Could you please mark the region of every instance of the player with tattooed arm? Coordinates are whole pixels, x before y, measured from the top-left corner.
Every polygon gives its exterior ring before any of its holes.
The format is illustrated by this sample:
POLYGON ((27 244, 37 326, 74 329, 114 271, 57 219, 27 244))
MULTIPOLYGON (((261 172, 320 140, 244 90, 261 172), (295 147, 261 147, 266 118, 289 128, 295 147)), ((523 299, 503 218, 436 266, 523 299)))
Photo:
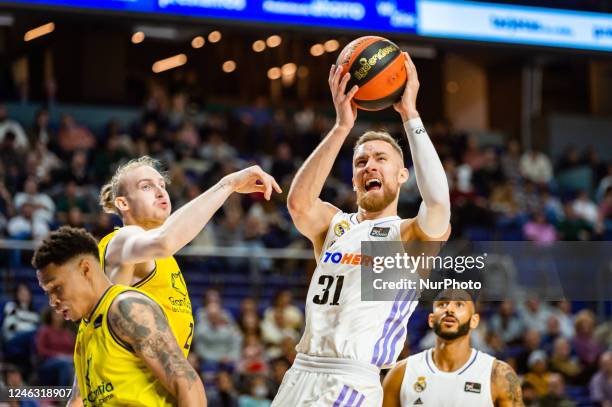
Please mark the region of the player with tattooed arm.
POLYGON ((129 286, 112 284, 101 268, 97 243, 93 237, 82 229, 63 227, 49 235, 35 252, 32 263, 37 270, 37 275, 40 285, 48 296, 50 306, 67 320, 80 321, 74 353, 76 384, 70 403, 78 400, 85 406, 207 406, 206 398, 203 384, 198 375, 187 361, 170 328, 166 312, 154 298, 140 290, 129 286))

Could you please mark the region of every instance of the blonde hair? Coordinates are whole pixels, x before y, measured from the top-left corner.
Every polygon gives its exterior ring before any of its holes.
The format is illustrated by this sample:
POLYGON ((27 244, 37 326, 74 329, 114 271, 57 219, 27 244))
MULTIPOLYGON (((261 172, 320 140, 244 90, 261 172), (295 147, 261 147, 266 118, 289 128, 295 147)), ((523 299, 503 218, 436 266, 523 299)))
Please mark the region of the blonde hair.
POLYGON ((157 160, 146 155, 136 159, 133 159, 118 167, 110 182, 101 187, 99 202, 105 213, 111 213, 121 216, 119 209, 114 204, 116 198, 124 194, 123 185, 123 178, 126 174, 135 169, 144 166, 148 166, 160 172, 166 183, 170 183, 166 173, 160 170, 162 164, 157 160))
POLYGON ((391 145, 399 154, 403 162, 404 158, 402 150, 399 144, 395 138, 391 136, 388 132, 382 131, 368 131, 359 137, 354 146, 354 154, 358 148, 358 147, 366 143, 366 142, 378 140, 383 141, 391 145))

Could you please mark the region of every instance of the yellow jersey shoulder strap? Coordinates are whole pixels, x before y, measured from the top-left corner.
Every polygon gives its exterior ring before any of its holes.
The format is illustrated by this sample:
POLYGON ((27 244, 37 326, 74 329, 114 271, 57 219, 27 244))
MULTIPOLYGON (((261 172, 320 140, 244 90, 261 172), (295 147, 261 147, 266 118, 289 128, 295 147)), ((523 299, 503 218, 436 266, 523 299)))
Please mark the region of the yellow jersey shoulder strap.
POLYGON ((116 227, 113 231, 102 238, 98 244, 99 254, 100 263, 103 271, 104 272, 106 273, 105 266, 105 257, 107 248, 110 241, 115 235, 120 228, 116 227))

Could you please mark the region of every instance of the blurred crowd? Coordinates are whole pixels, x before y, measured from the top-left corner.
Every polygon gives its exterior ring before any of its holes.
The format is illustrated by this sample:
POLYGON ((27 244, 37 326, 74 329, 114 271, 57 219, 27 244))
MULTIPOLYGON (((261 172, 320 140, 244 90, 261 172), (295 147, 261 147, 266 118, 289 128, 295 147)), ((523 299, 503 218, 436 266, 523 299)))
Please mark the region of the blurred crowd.
MULTIPOLYGON (((294 111, 270 107, 262 97, 251 105, 214 110, 200 108, 186 89, 170 91, 153 83, 139 119, 128 127, 111 120, 102 132, 94 132, 78 118, 65 113, 55 122, 45 108, 38 111, 31 123, 21 123, 11 118, 5 106, 0 103, 0 238, 22 240, 41 239, 51 230, 65 224, 88 229, 98 238, 112 230, 119 220, 101 212, 97 202, 100 187, 120 164, 133 157, 148 154, 165 164, 171 183, 168 187, 175 210, 231 172, 256 162, 273 175, 286 192, 296 170, 332 126, 334 117, 308 106, 294 111)), ((515 139, 503 145, 483 145, 476 136, 454 130, 451 124, 442 121, 426 126, 445 167, 451 192, 453 236, 480 240, 529 240, 546 243, 558 240, 610 240, 612 236, 612 164, 601 160, 595 147, 570 145, 560 159, 554 160, 544 151, 523 148, 515 139)), ((509 301, 484 307, 482 327, 474 332, 474 345, 511 363, 523 378, 523 389, 528 406, 568 406, 581 398, 612 402, 612 323, 598 320, 588 308, 578 309, 571 303, 546 304, 530 299, 518 305, 509 301)), ((219 291, 207 290, 202 300, 192 297, 197 321, 190 361, 203 375, 212 406, 268 406, 296 354, 294 349, 303 327, 303 310, 293 301, 291 291, 280 291, 269 305, 246 297, 238 310, 225 308, 219 291)), ((28 284, 19 284, 2 310, 3 382, 11 386, 18 382, 71 385, 74 330, 51 312, 34 307, 28 284)), ((246 246, 254 250, 265 248, 310 247, 293 226, 285 207, 286 195, 278 195, 268 202, 257 194, 242 196, 234 194, 192 244, 214 246, 246 246)), ((352 144, 347 141, 321 196, 347 212, 356 210, 351 182, 352 144)), ((401 189, 399 214, 405 217, 416 215, 420 199, 414 176, 401 189)), ((365 128, 385 128, 406 146, 399 118, 396 123, 358 123, 352 138, 365 128)), ((411 352, 432 345, 432 336, 419 327, 410 335, 411 352)), ((13 256, 0 261, 0 269, 26 262, 13 256)), ((271 270, 273 263, 262 258, 259 268, 271 270)))
MULTIPOLYGON (((472 346, 509 363, 518 373, 521 379, 525 405, 533 407, 609 406, 612 401, 612 321, 598 321, 594 313, 587 308, 577 309, 569 302, 542 303, 536 298, 530 298, 518 305, 509 300, 499 303, 480 304, 481 323, 471 334, 472 346)), ((296 354, 295 348, 305 320, 302 308, 296 305, 290 290, 280 290, 267 308, 250 297, 243 298, 238 310, 226 309, 221 293, 215 289, 208 289, 199 302, 194 297, 196 327, 188 360, 205 381, 210 406, 234 407, 269 406, 296 354)), ((2 378, 0 385, 15 386, 28 383, 49 386, 70 386, 73 378, 72 352, 75 340, 75 326, 64 321, 61 316, 44 307, 41 314, 33 304, 31 291, 26 284, 18 284, 12 300, 5 303, 1 317, 3 351, 2 378)), ((409 338, 400 358, 434 345, 435 335, 425 327, 424 318, 431 308, 424 303, 409 321, 409 338)))
MULTIPOLYGON (((99 188, 120 164, 132 157, 148 154, 163 161, 172 182, 169 189, 175 209, 195 197, 228 173, 254 163, 269 171, 287 191, 295 171, 333 124, 333 118, 308 106, 296 111, 271 108, 262 97, 247 107, 236 107, 216 112, 195 108, 187 93, 179 91, 170 95, 164 88, 153 85, 139 121, 124 127, 111 120, 103 131, 95 134, 71 115, 63 114, 58 122, 51 121, 48 110, 39 110, 31 123, 20 123, 10 118, 5 106, 0 103, 0 235, 14 239, 38 239, 61 224, 85 227, 98 236, 108 230, 116 220, 101 213, 97 204, 99 188)), ((462 236, 478 240, 532 240, 542 242, 561 240, 608 240, 612 234, 612 164, 601 159, 595 146, 570 145, 555 163, 543 150, 523 149, 514 138, 503 145, 481 145, 476 136, 454 130, 450 124, 442 121, 427 127, 443 162, 451 189, 453 238, 462 236)), ((300 243, 301 237, 292 226, 285 205, 285 196, 281 195, 268 203, 258 195, 246 197, 233 196, 194 244, 223 245, 247 245, 278 248, 300 243)), ((352 148, 350 140, 345 145, 323 192, 323 198, 348 211, 355 210, 354 194, 351 187, 352 148)), ((403 186, 400 198, 400 214, 411 217, 416 213, 420 200, 414 176, 403 186)), ((399 119, 388 123, 358 123, 353 138, 363 129, 383 127, 406 146, 399 119)))

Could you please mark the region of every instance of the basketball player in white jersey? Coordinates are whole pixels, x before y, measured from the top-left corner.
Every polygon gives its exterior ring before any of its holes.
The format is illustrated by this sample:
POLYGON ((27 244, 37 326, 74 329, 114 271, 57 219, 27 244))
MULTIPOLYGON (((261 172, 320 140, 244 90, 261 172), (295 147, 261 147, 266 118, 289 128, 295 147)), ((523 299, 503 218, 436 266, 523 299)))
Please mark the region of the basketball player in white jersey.
POLYGON ((293 366, 287 373, 272 405, 276 407, 298 406, 355 407, 379 407, 382 402, 382 387, 380 383, 380 368, 393 366, 405 340, 407 322, 418 302, 418 293, 413 290, 401 291, 394 301, 361 301, 361 241, 446 240, 449 234, 450 205, 447 181, 441 162, 423 126, 416 108, 416 98, 419 85, 415 66, 405 53, 408 81, 402 100, 393 106, 400 114, 407 134, 415 169, 415 175, 423 200, 417 217, 403 220, 396 214, 400 187, 408 178, 401 149, 395 140, 385 132, 367 132, 356 143, 353 158, 353 186, 357 196, 358 212, 352 214, 344 213, 329 203, 322 201, 319 196, 336 158, 355 122, 357 112, 350 103, 358 88, 346 91, 349 74, 342 76, 341 67, 331 66, 329 81, 337 116, 336 124, 302 166, 293 181, 288 196, 288 208, 298 230, 313 243, 317 264, 307 295, 305 331, 296 349, 298 353, 293 366))
POLYGON ((471 347, 470 342, 470 331, 478 326, 480 316, 476 312, 474 303, 466 291, 453 291, 440 296, 433 304, 433 310, 428 317, 428 323, 436 335, 435 347, 409 357, 396 365, 386 376, 383 384, 384 390, 384 398, 383 407, 411 407, 415 406, 456 407, 524 407, 521 392, 521 386, 516 374, 509 365, 471 347))

